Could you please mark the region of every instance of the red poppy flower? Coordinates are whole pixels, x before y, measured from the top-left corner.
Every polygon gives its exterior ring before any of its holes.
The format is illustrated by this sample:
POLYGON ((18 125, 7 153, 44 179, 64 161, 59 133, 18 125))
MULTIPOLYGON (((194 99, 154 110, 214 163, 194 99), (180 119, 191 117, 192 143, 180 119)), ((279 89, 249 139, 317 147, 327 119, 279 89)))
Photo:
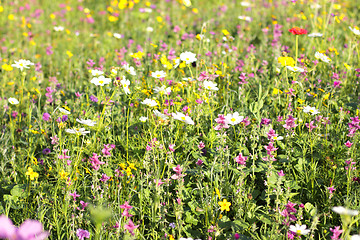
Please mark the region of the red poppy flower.
POLYGON ((290 32, 294 35, 300 35, 307 34, 307 31, 308 30, 304 29, 298 27, 294 27, 290 29, 289 28, 289 32, 290 32))

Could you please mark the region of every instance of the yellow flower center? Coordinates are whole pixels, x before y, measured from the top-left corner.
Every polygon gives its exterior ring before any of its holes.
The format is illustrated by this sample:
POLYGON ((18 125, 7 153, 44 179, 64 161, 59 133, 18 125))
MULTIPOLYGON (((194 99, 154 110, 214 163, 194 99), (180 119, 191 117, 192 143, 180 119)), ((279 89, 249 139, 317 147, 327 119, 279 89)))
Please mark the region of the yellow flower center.
POLYGON ((181 117, 182 120, 185 120, 185 117, 181 117))
POLYGON ((237 120, 234 118, 232 118, 231 121, 234 122, 237 120))

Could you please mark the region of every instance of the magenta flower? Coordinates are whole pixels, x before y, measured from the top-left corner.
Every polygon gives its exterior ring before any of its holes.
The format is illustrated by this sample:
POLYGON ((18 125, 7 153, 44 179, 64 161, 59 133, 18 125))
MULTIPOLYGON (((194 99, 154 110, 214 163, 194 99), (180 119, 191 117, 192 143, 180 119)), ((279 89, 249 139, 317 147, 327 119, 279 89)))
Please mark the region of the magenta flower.
POLYGON ((175 180, 178 179, 179 179, 184 176, 186 176, 181 173, 183 169, 180 165, 177 165, 177 166, 173 168, 173 171, 177 174, 172 175, 171 178, 175 180))
POLYGON ((344 230, 340 230, 340 226, 337 226, 333 228, 330 228, 330 230, 333 234, 331 237, 332 240, 338 240, 343 231, 344 230))
POLYGON ((237 157, 236 156, 234 160, 239 164, 242 165, 246 165, 247 157, 243 156, 241 152, 237 157))
POLYGON ((50 114, 48 113, 44 113, 42 117, 43 120, 45 121, 49 121, 50 119, 50 114))
POLYGON ((134 225, 134 224, 131 220, 130 218, 128 224, 125 224, 124 228, 130 232, 128 233, 132 233, 130 234, 134 235, 133 231, 140 226, 138 225, 134 225))
POLYGON ((85 238, 90 238, 90 233, 86 230, 81 229, 77 229, 76 234, 79 240, 83 240, 85 238))
POLYGON ((89 158, 91 164, 93 169, 96 170, 97 170, 101 167, 99 166, 102 165, 106 163, 99 160, 99 158, 100 156, 95 153, 93 153, 93 156, 89 158))
POLYGON ((76 198, 81 196, 75 192, 77 191, 74 191, 74 193, 70 193, 69 196, 72 196, 74 201, 76 201, 76 198))
POLYGON ((352 143, 349 141, 348 140, 345 144, 346 147, 350 148, 351 147, 353 143, 352 143))

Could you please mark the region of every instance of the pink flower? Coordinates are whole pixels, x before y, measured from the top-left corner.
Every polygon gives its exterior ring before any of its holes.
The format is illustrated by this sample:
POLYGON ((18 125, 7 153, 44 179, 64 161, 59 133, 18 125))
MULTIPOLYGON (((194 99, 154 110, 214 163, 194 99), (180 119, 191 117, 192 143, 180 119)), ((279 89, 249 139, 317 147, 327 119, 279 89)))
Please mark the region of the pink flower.
POLYGON ((39 221, 35 220, 28 219, 23 222, 18 228, 13 225, 11 220, 4 215, 0 215, 0 238, 4 239, 15 240, 42 240, 46 239, 49 235, 47 231, 43 231, 43 226, 39 221))
POLYGON ((246 165, 247 157, 244 157, 241 152, 237 157, 236 156, 234 160, 239 164, 242 165, 246 165))
POLYGON ((74 201, 76 201, 76 198, 81 196, 75 192, 77 191, 74 191, 74 193, 71 193, 68 195, 72 196, 74 201))
POLYGON ((330 230, 333 234, 331 237, 332 240, 338 240, 343 231, 344 230, 340 230, 340 226, 337 226, 333 228, 330 228, 330 230))
POLYGON ((130 218, 128 224, 125 224, 124 228, 130 232, 128 233, 132 233, 130 234, 134 235, 133 231, 140 226, 138 225, 134 225, 134 224, 131 220, 130 218))
POLYGON ((350 148, 351 147, 353 143, 352 143, 349 141, 348 140, 345 144, 346 147, 350 148))

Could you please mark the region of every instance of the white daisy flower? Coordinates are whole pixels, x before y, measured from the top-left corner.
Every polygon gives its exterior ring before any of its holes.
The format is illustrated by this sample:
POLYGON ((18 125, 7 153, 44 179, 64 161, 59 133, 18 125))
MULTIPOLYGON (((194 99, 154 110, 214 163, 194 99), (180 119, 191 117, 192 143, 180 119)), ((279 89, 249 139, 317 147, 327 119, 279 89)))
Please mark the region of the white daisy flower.
POLYGON ((320 37, 318 38, 323 37, 323 34, 321 33, 312 33, 307 35, 309 36, 307 37, 314 37, 312 38, 320 37))
POLYGON ((167 87, 163 85, 164 86, 158 87, 156 87, 153 89, 155 93, 158 93, 162 95, 165 94, 169 95, 171 92, 171 87, 167 87))
POLYGON ((326 63, 330 63, 332 60, 324 54, 319 52, 316 52, 315 54, 315 58, 318 59, 319 59, 324 62, 326 63))
POLYGON ((90 70, 90 71, 92 75, 93 76, 98 77, 104 74, 104 72, 99 70, 94 69, 90 70))
POLYGON ((124 92, 127 94, 130 94, 130 88, 129 90, 130 81, 125 78, 125 76, 123 76, 122 80, 119 82, 122 84, 124 92))
POLYGON ((72 113, 71 112, 63 108, 59 107, 59 111, 64 114, 68 115, 72 113))
POLYGON ((251 22, 252 20, 250 17, 246 16, 238 16, 238 19, 248 21, 246 22, 251 22))
POLYGON ((276 141, 280 141, 284 139, 283 138, 282 136, 275 136, 271 138, 276 141))
POLYGON ((306 229, 307 228, 306 225, 301 225, 297 224, 294 226, 295 225, 290 225, 289 231, 290 229, 290 231, 295 233, 299 236, 302 235, 306 235, 310 233, 310 230, 306 229))
POLYGON ((244 1, 239 4, 244 7, 248 7, 251 6, 251 3, 244 1))
POLYGON ((157 102, 154 100, 146 98, 145 100, 141 102, 141 103, 150 107, 152 107, 157 106, 157 102))
POLYGON ((321 113, 314 107, 307 106, 303 108, 303 112, 307 113, 311 113, 313 115, 317 115, 315 114, 321 113))
POLYGON ((90 133, 90 131, 86 131, 85 128, 75 128, 73 129, 66 129, 65 132, 72 134, 83 135, 87 135, 85 134, 90 133))
POLYGON ((55 31, 59 32, 64 30, 64 27, 62 26, 55 26, 54 29, 55 31))
POLYGON ((166 76, 166 72, 165 72, 161 70, 162 71, 156 71, 151 73, 151 76, 155 78, 165 78, 166 76))
POLYGON ((114 37, 118 39, 121 39, 122 37, 122 35, 118 33, 114 33, 113 36, 114 37))
POLYGON ((98 76, 100 77, 96 77, 91 80, 91 83, 95 84, 97 86, 103 86, 108 84, 111 83, 111 79, 110 78, 106 78, 103 76, 98 76))
POLYGON ((190 64, 197 61, 196 56, 197 55, 191 52, 186 51, 186 52, 180 54, 180 59, 181 61, 185 61, 186 64, 190 64))
POLYGON ((203 84, 204 88, 207 88, 205 89, 215 91, 219 90, 217 86, 217 83, 213 83, 215 82, 205 80, 203 84))
POLYGON ((149 27, 146 28, 146 32, 153 32, 154 29, 153 28, 149 26, 149 27))
POLYGON ((286 68, 293 72, 303 72, 306 71, 302 68, 294 66, 295 67, 290 66, 286 66, 286 68))
POLYGON ((360 235, 352 235, 350 238, 350 240, 360 240, 360 235))
POLYGON ((162 113, 157 110, 154 110, 153 112, 155 116, 156 116, 164 120, 168 119, 168 116, 162 113))
POLYGON ((360 31, 359 28, 355 27, 353 28, 349 26, 349 28, 355 35, 359 36, 360 35, 360 31))
POLYGON ((239 113, 237 112, 232 113, 234 114, 227 114, 225 117, 226 121, 227 119, 228 124, 232 125, 236 125, 240 123, 244 120, 244 117, 239 115, 239 113))
POLYGON ((15 105, 19 104, 19 101, 15 98, 9 98, 8 101, 10 104, 15 105))
POLYGON ((136 76, 136 73, 134 67, 133 67, 128 64, 123 65, 122 67, 125 71, 131 75, 136 76))
POLYGON ((180 112, 175 112, 177 113, 172 113, 173 118, 180 121, 185 122, 187 124, 194 125, 194 123, 192 119, 190 118, 192 117, 187 116, 184 114, 180 112))
POLYGON ((143 116, 138 119, 142 122, 146 122, 148 118, 143 116))
POLYGON ((355 210, 348 209, 341 206, 335 206, 337 207, 333 207, 332 210, 336 213, 340 214, 341 215, 346 215, 355 216, 359 214, 359 211, 355 210))
POLYGON ((21 59, 17 61, 15 59, 15 64, 10 65, 13 67, 15 67, 21 70, 22 72, 24 68, 29 69, 30 67, 28 66, 33 65, 35 64, 33 63, 32 62, 28 60, 21 59))
POLYGON ((97 122, 90 119, 84 120, 86 119, 78 119, 77 117, 76 121, 80 123, 91 127, 95 126, 97 122))

